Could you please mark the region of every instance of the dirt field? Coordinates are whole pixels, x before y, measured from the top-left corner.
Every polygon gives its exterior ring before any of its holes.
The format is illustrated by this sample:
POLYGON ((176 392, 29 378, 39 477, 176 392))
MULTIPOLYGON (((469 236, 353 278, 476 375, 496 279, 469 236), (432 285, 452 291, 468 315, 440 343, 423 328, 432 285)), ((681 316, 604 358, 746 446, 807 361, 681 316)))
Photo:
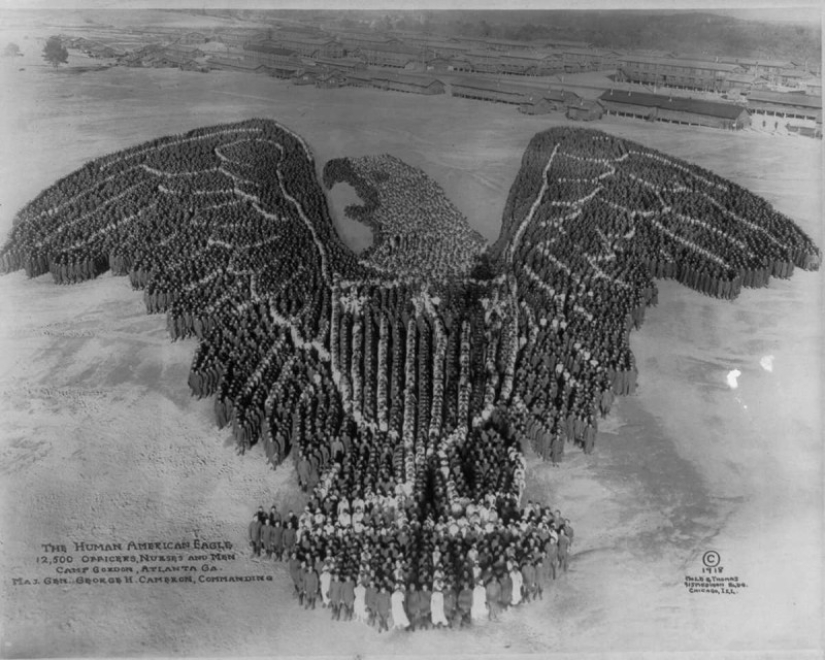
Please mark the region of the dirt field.
MULTIPOLYGON (((57 287, 48 275, 32 281, 19 272, 0 279, 0 472, 0 572, 3 576, 0 653, 6 657, 162 655, 507 656, 513 654, 642 653, 719 651, 721 657, 757 650, 776 657, 822 657, 822 274, 801 273, 730 303, 704 297, 673 283, 661 283, 660 302, 632 341, 641 372, 639 394, 620 401, 601 432, 593 456, 571 451, 560 469, 531 460, 527 494, 559 508, 573 521, 576 537, 570 571, 537 602, 470 632, 376 633, 355 623, 330 622, 327 611, 305 612, 290 600, 286 567, 249 561, 244 543, 247 520, 259 503, 298 507, 293 470, 268 471, 259 449, 239 458, 227 434, 213 427, 210 401, 189 398, 186 377, 195 342, 169 342, 163 316, 149 316, 126 279, 109 276, 72 287, 57 287), (236 560, 209 560, 220 575, 272 577, 272 581, 198 584, 43 585, 57 568, 36 563, 44 544, 66 544, 80 562, 73 542, 186 541, 227 540, 236 546, 236 560), (718 551, 724 573, 746 584, 735 594, 688 593, 684 577, 702 575, 704 552, 718 551), (732 369, 741 371, 736 390, 725 383, 732 369), (42 580, 37 585, 13 585, 14 578, 42 580)), ((488 241, 496 237, 505 200, 527 142, 536 132, 565 119, 521 116, 515 108, 446 97, 423 97, 365 90, 318 90, 245 74, 125 70, 78 73, 29 64, 24 72, 0 60, 3 93, 0 97, 0 233, 5 237, 17 209, 44 188, 89 159, 161 135, 256 116, 275 118, 307 138, 320 166, 332 157, 390 153, 430 174, 488 241)), ((822 242, 822 143, 802 138, 779 138, 613 120, 597 127, 700 164, 764 196, 822 242)), ((363 233, 353 243, 369 244, 363 233)))

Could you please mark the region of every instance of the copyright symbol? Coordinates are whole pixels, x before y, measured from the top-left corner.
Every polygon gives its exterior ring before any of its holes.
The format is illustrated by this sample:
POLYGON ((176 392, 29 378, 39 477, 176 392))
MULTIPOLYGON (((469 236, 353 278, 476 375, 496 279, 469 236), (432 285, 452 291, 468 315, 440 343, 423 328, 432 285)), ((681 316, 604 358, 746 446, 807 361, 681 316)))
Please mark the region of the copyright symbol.
POLYGON ((719 565, 721 560, 719 553, 715 551, 708 551, 704 553, 702 558, 703 564, 707 567, 711 568, 715 567, 719 565))

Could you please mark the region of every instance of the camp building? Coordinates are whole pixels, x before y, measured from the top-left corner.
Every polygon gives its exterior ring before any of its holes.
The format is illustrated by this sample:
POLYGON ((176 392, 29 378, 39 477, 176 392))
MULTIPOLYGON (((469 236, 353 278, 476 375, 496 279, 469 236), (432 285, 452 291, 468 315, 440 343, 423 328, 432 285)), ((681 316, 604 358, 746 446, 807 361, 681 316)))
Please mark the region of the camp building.
POLYGON ((420 48, 399 44, 377 44, 361 45, 354 52, 355 57, 362 57, 369 65, 397 68, 407 68, 419 63, 423 64, 420 48))
POLYGON ((210 69, 250 73, 267 73, 267 67, 262 64, 254 58, 242 58, 242 59, 211 56, 208 60, 208 65, 210 69))
POLYGON ((778 83, 780 71, 790 68, 791 64, 787 61, 771 60, 763 60, 751 58, 719 57, 721 63, 737 65, 747 72, 772 83, 778 83))
POLYGON ((423 75, 396 73, 372 73, 372 86, 384 90, 429 95, 444 94, 446 89, 444 82, 431 76, 423 75))
POLYGON ((403 43, 408 46, 416 47, 424 51, 428 57, 439 57, 448 58, 460 55, 471 49, 469 45, 460 43, 450 38, 432 35, 416 34, 401 37, 403 43))
POLYGON ((523 51, 500 53, 499 61, 500 73, 510 75, 535 76, 548 76, 563 71, 563 61, 556 54, 523 51))
POLYGON ((822 106, 821 98, 800 93, 785 93, 761 91, 757 91, 750 94, 747 98, 749 111, 753 114, 764 115, 770 117, 778 117, 783 119, 806 120, 810 122, 821 122, 822 106))
POLYGON ((347 75, 341 71, 337 70, 328 70, 316 76, 314 83, 316 87, 323 89, 329 89, 342 87, 348 85, 347 75))
POLYGON ((253 58, 262 64, 272 64, 281 61, 285 58, 292 58, 297 54, 293 50, 283 47, 280 43, 269 40, 265 41, 244 44, 247 57, 253 58))
POLYGON ((532 49, 533 44, 522 41, 488 38, 484 37, 458 37, 459 41, 468 45, 473 48, 486 49, 501 51, 524 50, 532 49))
POLYGON ((493 80, 470 78, 465 78, 451 83, 452 96, 480 100, 518 105, 526 103, 529 98, 545 95, 545 90, 535 87, 503 83, 493 80))
POLYGON ((534 46, 538 47, 559 49, 572 48, 589 48, 590 44, 586 42, 577 40, 555 39, 549 39, 551 40, 544 39, 534 43, 534 46))
POLYGON ((730 74, 743 72, 742 68, 736 64, 695 60, 626 55, 618 58, 618 66, 619 80, 665 86, 725 92, 732 86, 726 77, 730 74))
POLYGON ((617 59, 620 55, 615 51, 607 49, 602 49, 571 47, 566 47, 559 49, 561 55, 565 72, 572 73, 583 71, 612 70, 617 68, 617 59))
POLYGON ((362 47, 381 46, 394 46, 401 45, 401 41, 395 37, 373 32, 345 31, 341 31, 337 33, 337 39, 342 45, 347 54, 351 53, 362 47))
POLYGON ((365 71, 354 71, 346 74, 346 83, 348 86, 365 88, 372 87, 372 73, 365 71))
POLYGON ((344 47, 340 42, 331 37, 319 37, 300 32, 274 32, 270 40, 286 49, 291 50, 303 56, 333 58, 344 57, 344 47))
POLYGON ((547 91, 536 93, 531 93, 519 106, 519 111, 525 114, 545 114, 553 112, 565 112, 568 104, 576 103, 582 99, 576 94, 566 90, 547 90, 547 91))
POLYGON ((604 113, 604 108, 598 100, 588 99, 580 99, 567 104, 566 115, 568 119, 579 121, 592 121, 600 119, 604 113))
POLYGON ((740 129, 750 125, 750 117, 747 109, 737 104, 655 94, 615 90, 610 90, 603 93, 598 99, 609 115, 634 117, 652 121, 661 121, 689 125, 694 125, 730 129, 740 129))
POLYGON ((237 29, 228 29, 217 32, 213 37, 213 39, 229 46, 241 47, 247 43, 261 41, 268 39, 272 30, 265 30, 242 28, 237 29))
POLYGON ((210 40, 209 36, 200 32, 187 32, 180 37, 178 43, 185 45, 198 45, 206 43, 210 40))
POLYGON ((324 67, 345 72, 358 71, 366 69, 366 65, 361 59, 344 57, 342 58, 327 58, 319 57, 314 59, 315 63, 324 67))

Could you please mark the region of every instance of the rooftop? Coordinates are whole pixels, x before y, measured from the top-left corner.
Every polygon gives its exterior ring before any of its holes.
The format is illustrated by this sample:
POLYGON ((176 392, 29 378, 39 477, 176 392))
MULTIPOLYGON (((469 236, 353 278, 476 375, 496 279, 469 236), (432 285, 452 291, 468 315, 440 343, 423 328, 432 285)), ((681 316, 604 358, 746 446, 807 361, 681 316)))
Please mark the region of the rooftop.
POLYGON ((530 60, 538 62, 549 60, 558 60, 559 58, 558 54, 550 53, 541 53, 533 52, 517 51, 515 52, 507 52, 501 53, 500 57, 503 59, 515 59, 530 60))
POLYGON ((351 71, 346 74, 347 78, 355 80, 360 80, 371 81, 373 77, 372 73, 365 71, 351 71))
POLYGON ((782 77, 789 78, 796 78, 803 79, 807 78, 816 79, 816 76, 808 72, 797 69, 784 69, 778 72, 782 77))
POLYGON ((443 84, 442 81, 431 76, 411 74, 391 73, 375 73, 370 77, 374 80, 381 80, 397 82, 423 87, 427 87, 436 82, 443 84))
POLYGON ((583 41, 559 39, 552 39, 548 40, 540 40, 540 44, 556 48, 574 47, 587 48, 589 44, 583 41))
POLYGON ((243 46, 244 50, 266 53, 271 55, 290 56, 294 55, 294 51, 285 48, 276 42, 270 41, 248 43, 243 46))
POLYGON ((667 66, 672 66, 720 71, 734 71, 741 67, 738 65, 719 62, 713 62, 691 59, 650 57, 644 56, 624 55, 619 58, 621 61, 652 64, 661 64, 667 66))
POLYGON ((785 105, 801 106, 814 109, 822 109, 822 101, 820 97, 806 95, 799 93, 790 93, 759 91, 755 91, 748 95, 748 101, 767 102, 785 105))
POLYGON ((466 49, 470 47, 465 44, 462 44, 444 37, 432 36, 412 36, 404 38, 404 41, 415 42, 432 47, 441 47, 455 49, 466 49))
POLYGON ((484 43, 497 46, 507 46, 515 48, 529 48, 532 44, 522 41, 499 39, 480 37, 457 37, 462 41, 474 43, 484 43))
POLYGON ((481 50, 473 49, 462 53, 463 56, 481 58, 493 58, 497 59, 502 57, 502 53, 498 51, 488 50, 481 50))
POLYGON ((318 57, 314 59, 317 63, 331 66, 349 68, 354 68, 362 65, 363 63, 361 60, 353 58, 330 58, 318 57))
POLYGON ((604 102, 623 103, 655 108, 661 108, 729 119, 737 119, 745 109, 741 106, 734 104, 684 97, 614 90, 610 90, 603 93, 598 99, 604 102))
POLYGON ((263 65, 253 60, 224 58, 218 57, 209 57, 208 64, 213 65, 244 70, 255 70, 262 67, 263 65))
POLYGON ((169 53, 164 52, 164 53, 152 57, 151 59, 158 60, 162 60, 170 62, 178 65, 185 64, 192 62, 194 60, 190 57, 186 57, 181 55, 169 53))
POLYGON ((362 48, 382 52, 388 52, 412 55, 417 55, 422 51, 418 48, 401 44, 389 43, 386 44, 382 43, 371 43, 368 45, 359 47, 362 48))
POLYGON ((451 83, 453 87, 461 87, 485 91, 493 91, 528 96, 533 96, 540 98, 548 92, 543 88, 504 83, 493 80, 470 78, 463 78, 451 83))
POLYGON ((763 60, 751 58, 744 58, 722 57, 719 60, 724 63, 740 64, 746 66, 758 66, 776 68, 782 68, 790 66, 790 62, 786 61, 768 60, 763 60))
POLYGON ((601 57, 614 55, 618 54, 615 51, 607 49, 603 49, 580 47, 564 47, 560 49, 564 53, 601 56, 601 57))
POLYGON ((543 100, 568 103, 571 102, 577 102, 582 99, 577 95, 571 91, 554 89, 541 91, 537 90, 527 89, 531 92, 526 100, 528 102, 537 103, 543 100))
POLYGON ((388 36, 384 34, 369 32, 341 31, 336 31, 340 39, 345 40, 352 40, 365 41, 379 43, 389 43, 398 42, 397 38, 388 36))
POLYGON ((313 37, 303 33, 288 33, 280 32, 272 35, 272 41, 288 41, 297 42, 308 45, 315 45, 320 46, 328 44, 335 41, 333 37, 313 37))
POLYGON ((243 35, 256 34, 266 32, 266 30, 259 28, 219 28, 216 32, 216 34, 243 35))

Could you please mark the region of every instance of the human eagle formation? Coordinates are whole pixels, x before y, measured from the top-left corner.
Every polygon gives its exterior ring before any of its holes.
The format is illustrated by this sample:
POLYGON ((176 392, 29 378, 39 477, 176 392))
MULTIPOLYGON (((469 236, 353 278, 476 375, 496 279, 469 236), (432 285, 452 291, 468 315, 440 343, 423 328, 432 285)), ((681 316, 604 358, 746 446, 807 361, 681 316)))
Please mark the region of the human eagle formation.
POLYGON ((267 550, 289 558, 297 594, 313 605, 318 592, 328 605, 331 591, 352 617, 353 591, 368 589, 367 602, 356 592, 355 615, 386 625, 390 606, 396 627, 413 624, 432 607, 432 620, 476 615, 479 596, 492 617, 498 605, 541 595, 541 578, 564 568, 573 530, 558 511, 523 500, 527 450, 558 464, 568 443, 592 452, 599 418, 608 413, 615 396, 633 393, 637 374, 628 333, 642 322, 646 306, 656 304, 658 278, 671 278, 710 296, 734 300, 743 287, 766 287, 771 277, 789 278, 795 269, 817 270, 822 254, 803 231, 764 200, 710 171, 604 132, 566 127, 539 132, 530 142, 507 200, 499 239, 489 247, 427 175, 391 156, 333 159, 323 167, 323 185, 350 183, 362 199, 345 213, 372 228, 374 245, 358 256, 343 244, 334 228, 312 153, 305 139, 271 119, 253 119, 157 139, 92 161, 44 191, 20 211, 0 255, 2 273, 23 269, 30 278, 50 272, 57 283, 76 283, 112 271, 142 291, 148 313, 164 312, 172 339, 198 338, 188 384, 196 396, 213 396, 218 426, 229 426, 241 453, 258 443, 273 467, 292 457, 308 502, 300 516, 262 515, 267 550), (417 610, 398 610, 398 591, 419 594, 417 610))

